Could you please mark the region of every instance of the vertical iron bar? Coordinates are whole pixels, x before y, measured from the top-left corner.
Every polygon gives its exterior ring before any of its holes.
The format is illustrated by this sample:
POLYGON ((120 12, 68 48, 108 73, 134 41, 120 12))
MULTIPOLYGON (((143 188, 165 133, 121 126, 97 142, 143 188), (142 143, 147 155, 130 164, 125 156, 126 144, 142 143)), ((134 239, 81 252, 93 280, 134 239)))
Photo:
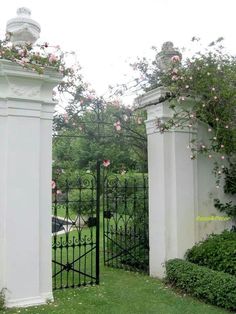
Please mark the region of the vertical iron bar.
MULTIPOLYGON (((82 197, 82 179, 81 177, 78 185, 79 193, 79 206, 77 210, 77 224, 79 224, 78 229, 78 251, 79 257, 81 256, 82 235, 82 230, 83 230, 81 225, 82 215, 83 202, 82 197)), ((78 286, 82 285, 81 284, 81 272, 80 274, 81 268, 81 259, 79 258, 78 263, 78 268, 79 272, 78 275, 78 286)))
MULTIPOLYGON (((118 206, 118 179, 116 176, 115 183, 115 213, 116 217, 115 222, 115 248, 114 255, 117 256, 118 252, 118 245, 117 247, 118 239, 118 225, 119 221, 118 206)), ((114 262, 114 259, 112 259, 112 265, 113 267, 115 262, 115 267, 118 267, 118 261, 119 257, 116 257, 114 262)))
POLYGON ((83 283, 84 287, 86 285, 86 281, 87 267, 87 237, 85 234, 84 239, 84 269, 83 273, 84 271, 84 277, 83 275, 84 279, 84 285, 83 283))
POLYGON ((106 179, 104 173, 104 169, 103 167, 102 180, 103 196, 102 206, 103 218, 102 233, 103 231, 103 262, 105 266, 106 262, 105 264, 106 256, 106 247, 105 236, 106 232, 105 219, 104 214, 106 209, 107 212, 108 208, 106 208, 106 204, 105 202, 106 198, 105 198, 107 194, 106 181, 105 181, 106 179))
MULTIPOLYGON (((92 179, 91 182, 91 216, 94 217, 94 185, 94 179, 92 179)), ((90 227, 90 249, 92 249, 94 247, 94 230, 93 226, 91 229, 90 227)), ((93 258, 94 252, 95 251, 91 250, 90 254, 90 265, 91 277, 93 277, 93 258)), ((91 279, 91 284, 93 284, 93 279, 91 279)), ((95 192, 96 194, 96 191, 95 192)))
POLYGON ((97 187, 96 185, 97 190, 96 205, 96 284, 99 284, 100 272, 100 230, 100 199, 101 189, 100 191, 101 185, 101 179, 100 166, 100 162, 101 161, 97 160, 96 168, 97 176, 96 181, 97 187))
POLYGON ((63 286, 63 279, 62 275, 63 271, 63 248, 62 237, 60 237, 60 263, 61 267, 60 272, 61 270, 60 275, 60 287, 62 290, 63 286))
MULTIPOLYGON (((111 248, 109 244, 110 242, 110 241, 107 236, 111 236, 111 226, 110 221, 113 221, 113 217, 111 213, 111 218, 106 220, 104 227, 104 254, 105 258, 104 263, 105 265, 109 265, 109 261, 107 264, 108 259, 109 260, 111 248)), ((107 175, 106 177, 106 184, 105 182, 106 188, 106 196, 105 194, 106 200, 106 210, 109 211, 107 210, 111 211, 110 206, 110 204, 109 199, 110 201, 109 194, 109 179, 107 175)))
MULTIPOLYGON (((81 268, 81 258, 79 258, 78 264, 79 273, 78 274, 79 278, 77 279, 79 280, 78 285, 79 287, 81 284, 81 272, 80 274, 81 268)), ((78 249, 79 257, 81 256, 81 244, 82 246, 81 241, 81 231, 79 231, 79 242, 78 249)))
MULTIPOLYGON (((66 182, 66 213, 65 220, 68 226, 69 207, 69 183, 67 179, 66 182)), ((67 228, 65 235, 66 237, 66 242, 65 246, 66 250, 66 265, 70 264, 69 263, 69 252, 70 248, 69 243, 69 233, 67 228)), ((69 286, 69 270, 67 270, 66 273, 66 288, 70 287, 69 286)))
MULTIPOLYGON (((57 230, 55 230, 55 235, 53 237, 54 258, 54 261, 56 261, 57 261, 57 251, 58 253, 57 246, 57 230)), ((53 215, 56 222, 57 216, 57 183, 56 185, 56 190, 55 188, 53 195, 54 193, 54 211, 53 215)), ((56 263, 54 262, 53 272, 54 276, 55 275, 57 270, 56 263)), ((57 276, 54 277, 54 289, 56 289, 57 285, 57 276)))
MULTIPOLYGON (((72 262, 76 261, 75 260, 75 238, 73 235, 72 250, 72 262)), ((73 269, 72 271, 72 287, 76 286, 75 285, 75 273, 73 269)), ((73 268, 75 268, 75 264, 71 264, 73 265, 73 268)))
MULTIPOLYGON (((136 224, 138 219, 137 217, 138 217, 136 210, 137 210, 137 202, 136 187, 137 189, 136 182, 137 182, 135 177, 134 176, 133 183, 134 192, 133 199, 134 200, 133 207, 133 239, 133 244, 134 248, 133 253, 132 251, 134 257, 136 258, 137 254, 136 240, 137 234, 137 228, 136 224)), ((135 266, 135 261, 132 257, 131 259, 135 266)))
POLYGON ((128 183, 126 178, 125 177, 124 188, 124 213, 125 217, 124 224, 125 222, 124 231, 124 246, 126 250, 128 246, 127 241, 127 226, 129 219, 127 220, 128 217, 126 216, 130 214, 127 205, 128 183))

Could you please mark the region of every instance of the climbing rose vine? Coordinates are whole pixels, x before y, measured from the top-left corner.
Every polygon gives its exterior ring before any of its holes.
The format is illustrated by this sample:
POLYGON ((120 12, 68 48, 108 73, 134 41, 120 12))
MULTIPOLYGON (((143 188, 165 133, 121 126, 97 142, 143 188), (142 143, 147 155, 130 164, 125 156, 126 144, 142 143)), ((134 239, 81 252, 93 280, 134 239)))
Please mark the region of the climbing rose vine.
POLYGON ((75 64, 72 68, 68 66, 66 61, 69 55, 73 54, 73 52, 63 52, 59 46, 51 46, 47 43, 42 44, 34 45, 27 43, 24 45, 13 45, 7 38, 0 41, 0 59, 8 60, 18 64, 24 68, 32 71, 40 75, 44 74, 46 69, 54 69, 60 73, 63 78, 62 82, 58 86, 59 91, 63 92, 67 92, 74 93, 78 85, 81 85, 82 79, 81 75, 79 74, 80 66, 75 64))
POLYGON ((182 63, 178 60, 172 60, 171 67, 162 77, 163 85, 167 87, 170 93, 170 106, 173 111, 173 118, 165 123, 158 121, 157 126, 161 132, 171 128, 188 128, 190 132, 200 123, 204 123, 207 127, 208 136, 205 139, 198 135, 192 136, 190 141, 189 148, 191 152, 190 156, 193 160, 199 152, 207 155, 209 159, 215 158, 215 173, 220 176, 224 168, 224 162, 227 158, 230 162, 234 162, 236 150, 236 57, 223 53, 223 48, 220 44, 221 38, 218 41, 211 43, 207 52, 203 53, 199 52, 192 57, 187 59, 182 63))
MULTIPOLYGON (((155 60, 150 62, 140 59, 135 65, 135 69, 141 72, 141 76, 145 78, 145 85, 142 83, 145 90, 150 90, 159 86, 165 86, 167 91, 165 99, 169 101, 169 105, 173 112, 173 117, 167 121, 157 120, 156 127, 162 133, 172 128, 177 128, 188 129, 190 134, 189 149, 191 158, 195 159, 198 153, 203 153, 210 159, 215 160, 215 173, 220 177, 225 168, 225 161, 228 160, 232 164, 236 163, 236 66, 236 57, 225 53, 222 43, 222 38, 219 39, 211 43, 204 52, 197 52, 192 57, 186 58, 181 63, 181 58, 177 55, 172 57, 170 64, 166 71, 162 71, 158 68, 158 64, 155 60), (205 124, 207 128, 208 136, 204 138, 194 132, 196 130, 199 123, 205 124)), ((193 38, 194 43, 199 39, 193 38)))

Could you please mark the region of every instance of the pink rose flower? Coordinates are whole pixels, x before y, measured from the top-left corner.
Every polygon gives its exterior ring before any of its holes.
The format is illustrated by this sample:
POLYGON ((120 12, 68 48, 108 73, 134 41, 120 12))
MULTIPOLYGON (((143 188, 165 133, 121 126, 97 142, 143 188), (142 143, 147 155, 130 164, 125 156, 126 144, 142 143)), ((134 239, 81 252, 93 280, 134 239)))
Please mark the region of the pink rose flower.
POLYGON ((22 57, 26 56, 25 55, 25 50, 21 49, 18 51, 18 54, 22 57))
POLYGON ((110 160, 105 160, 107 159, 103 160, 103 165, 104 167, 108 167, 110 164, 110 160))
POLYGON ((50 54, 49 58, 49 62, 52 63, 56 62, 58 59, 56 58, 58 57, 53 54, 50 54))
POLYGON ((68 114, 66 113, 63 114, 64 123, 66 123, 66 125, 69 121, 68 114))
POLYGON ((181 61, 180 57, 181 56, 175 55, 171 57, 171 61, 175 63, 176 63, 181 61))
POLYGON ((114 123, 114 128, 115 126, 116 131, 120 131, 121 129, 121 125, 120 121, 118 121, 114 123))

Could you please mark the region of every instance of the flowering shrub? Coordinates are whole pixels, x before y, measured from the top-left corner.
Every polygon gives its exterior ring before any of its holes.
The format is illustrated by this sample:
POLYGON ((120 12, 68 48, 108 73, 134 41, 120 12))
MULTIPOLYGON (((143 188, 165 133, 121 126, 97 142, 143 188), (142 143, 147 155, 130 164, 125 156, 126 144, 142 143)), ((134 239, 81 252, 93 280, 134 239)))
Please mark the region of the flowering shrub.
MULTIPOLYGON (((223 166, 222 162, 226 159, 226 156, 231 159, 234 157, 236 150, 236 117, 235 104, 236 90, 235 86, 236 74, 236 58, 223 53, 219 43, 221 39, 217 42, 210 45, 215 48, 211 49, 205 53, 198 53, 191 58, 189 58, 182 64, 176 60, 172 62, 171 68, 161 78, 164 86, 167 86, 171 94, 171 99, 175 99, 177 106, 172 101, 171 106, 173 110, 173 118, 163 124, 161 122, 158 126, 162 132, 170 128, 175 127, 187 128, 191 131, 195 127, 200 120, 208 125, 208 138, 205 143, 201 138, 192 138, 189 147, 191 151, 191 157, 193 160, 198 152, 205 153, 210 159, 217 156, 218 160, 218 164, 223 166), (189 106, 188 99, 194 100, 189 106)), ((218 167, 215 169, 220 175, 223 170, 218 167)))
MULTIPOLYGON (((218 187, 222 173, 227 172, 225 160, 229 160, 231 164, 235 164, 236 142, 236 111, 235 107, 236 91, 236 57, 226 54, 221 44, 223 39, 219 39, 211 43, 207 49, 203 52, 198 52, 181 62, 181 58, 177 55, 172 57, 169 67, 164 72, 159 68, 156 59, 150 62, 145 59, 140 59, 133 66, 141 75, 144 79, 142 86, 144 90, 150 90, 162 85, 167 88, 166 100, 169 100, 169 105, 173 112, 173 118, 165 122, 158 120, 157 127, 161 133, 172 128, 185 128, 189 129, 191 135, 188 147, 190 151, 190 158, 195 159, 198 153, 204 154, 210 159, 214 159, 215 163, 214 170, 217 176, 217 187, 218 187), (207 126, 208 134, 208 139, 204 140, 196 135, 194 136, 192 132, 200 121, 207 126)), ((193 37, 194 42, 199 40, 193 37)))

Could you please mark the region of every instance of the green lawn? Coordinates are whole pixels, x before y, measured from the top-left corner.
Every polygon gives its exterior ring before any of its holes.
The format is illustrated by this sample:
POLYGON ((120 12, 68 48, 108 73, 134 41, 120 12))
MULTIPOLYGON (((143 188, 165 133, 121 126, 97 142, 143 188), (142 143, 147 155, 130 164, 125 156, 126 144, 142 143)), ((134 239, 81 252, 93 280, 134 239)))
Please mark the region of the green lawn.
POLYGON ((54 292, 55 302, 51 304, 43 306, 23 309, 15 309, 0 311, 1 314, 15 314, 19 313, 26 314, 39 314, 43 313, 48 314, 54 313, 61 314, 75 314, 82 313, 101 314, 99 313, 108 314, 139 313, 146 314, 150 313, 161 314, 197 314, 201 313, 208 314, 213 314, 228 313, 227 311, 205 304, 186 296, 181 296, 176 294, 162 283, 158 280, 150 278, 142 274, 115 269, 101 267, 101 282, 100 286, 77 288, 79 289, 68 289, 54 292))
MULTIPOLYGON (((23 309, 16 309, 0 310, 0 314, 16 314, 20 313, 25 314, 49 314, 53 313, 60 314, 77 314, 81 313, 86 314, 124 314, 128 313, 133 314, 139 313, 146 314, 152 313, 159 314, 197 314, 201 313, 208 314, 230 313, 226 311, 200 302, 190 297, 178 295, 164 285, 161 281, 151 278, 146 275, 138 273, 125 271, 120 269, 114 269, 103 266, 103 252, 101 252, 100 286, 91 286, 73 289, 58 290, 54 291, 55 302, 48 305, 23 309)), ((95 233, 95 229, 84 228, 83 236, 91 236, 91 232, 95 233)), ((103 235, 102 228, 102 218, 101 220, 101 250, 102 248, 103 235)), ((76 234, 76 231, 72 231, 69 236, 72 237, 76 234)), ((63 273, 63 284, 67 275, 63 273)), ((67 258, 64 252, 61 258, 67 258)), ((69 260, 71 257, 72 252, 69 252, 69 260)), ((64 234, 61 239, 64 239, 64 234)))

